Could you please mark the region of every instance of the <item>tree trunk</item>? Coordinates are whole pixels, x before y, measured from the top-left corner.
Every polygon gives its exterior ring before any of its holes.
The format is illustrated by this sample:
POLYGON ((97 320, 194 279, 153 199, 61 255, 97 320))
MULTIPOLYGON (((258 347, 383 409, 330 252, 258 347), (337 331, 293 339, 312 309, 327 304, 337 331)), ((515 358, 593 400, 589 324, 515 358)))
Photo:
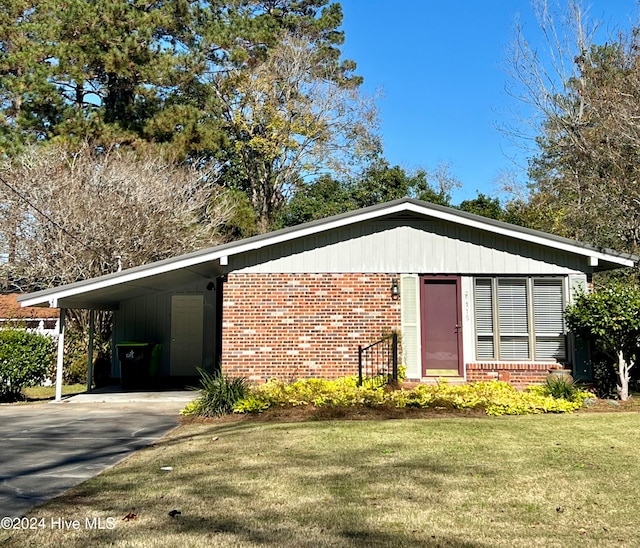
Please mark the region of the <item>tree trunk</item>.
POLYGON ((629 371, 633 364, 628 364, 625 359, 622 351, 618 351, 618 371, 620 383, 617 387, 618 392, 620 400, 625 401, 629 398, 629 380, 630 376, 629 371))

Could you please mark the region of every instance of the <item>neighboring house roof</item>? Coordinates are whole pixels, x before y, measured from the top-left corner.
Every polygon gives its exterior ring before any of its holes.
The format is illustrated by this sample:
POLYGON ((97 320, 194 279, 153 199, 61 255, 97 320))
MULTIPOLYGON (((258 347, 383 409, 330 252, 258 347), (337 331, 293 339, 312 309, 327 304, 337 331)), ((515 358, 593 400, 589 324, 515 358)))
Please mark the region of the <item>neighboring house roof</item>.
POLYGON ((0 294, 0 320, 20 320, 43 319, 58 319, 58 311, 47 308, 35 307, 21 307, 17 300, 19 294, 0 294))
POLYGON ((635 256, 593 246, 557 236, 487 218, 473 214, 409 198, 404 198, 253 237, 205 249, 95 278, 22 296, 18 299, 22 306, 64 306, 82 308, 115 308, 119 300, 133 297, 137 290, 150 289, 145 281, 153 282, 154 289, 169 287, 178 283, 189 281, 199 276, 211 277, 210 262, 217 261, 220 266, 226 265, 230 256, 365 221, 409 213, 427 218, 450 222, 515 239, 575 254, 584 256, 591 266, 604 269, 635 265, 638 260, 635 256))

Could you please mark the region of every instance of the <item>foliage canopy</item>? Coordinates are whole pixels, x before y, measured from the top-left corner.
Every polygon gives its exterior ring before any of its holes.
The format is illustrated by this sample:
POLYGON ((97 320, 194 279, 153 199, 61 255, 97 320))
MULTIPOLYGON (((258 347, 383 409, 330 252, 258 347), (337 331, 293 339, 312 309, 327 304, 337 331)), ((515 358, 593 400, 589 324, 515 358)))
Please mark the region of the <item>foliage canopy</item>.
POLYGON ((595 40, 598 21, 589 20, 579 1, 535 0, 534 5, 542 35, 547 42, 536 46, 528 43, 522 28, 518 29, 510 65, 513 80, 511 90, 524 107, 523 123, 532 125, 533 132, 523 127, 524 134, 535 139, 535 151, 529 162, 530 195, 523 209, 524 216, 533 227, 592 244, 634 253, 640 249, 640 222, 636 211, 640 199, 638 151, 640 147, 640 127, 637 123, 640 107, 637 99, 640 92, 640 28, 635 26, 597 44, 595 40))
POLYGON ((629 394, 630 369, 635 366, 640 338, 640 287, 614 282, 592 293, 583 293, 576 296, 574 303, 568 306, 565 315, 567 324, 572 331, 595 343, 611 360, 617 370, 618 378, 618 392, 621 399, 626 400, 629 394))
POLYGON ((0 154, 11 157, 33 143, 62 142, 75 150, 87 143, 99 150, 128 146, 138 151, 152 146, 171 159, 218 170, 220 184, 245 192, 255 212, 258 231, 266 231, 291 192, 305 177, 316 175, 318 169, 345 170, 378 151, 375 103, 357 92, 362 79, 354 74, 355 62, 341 59, 340 47, 344 40, 341 6, 328 0, 212 0, 205 2, 189 0, 148 1, 144 0, 71 0, 61 3, 50 0, 9 0, 0 9, 0 154))

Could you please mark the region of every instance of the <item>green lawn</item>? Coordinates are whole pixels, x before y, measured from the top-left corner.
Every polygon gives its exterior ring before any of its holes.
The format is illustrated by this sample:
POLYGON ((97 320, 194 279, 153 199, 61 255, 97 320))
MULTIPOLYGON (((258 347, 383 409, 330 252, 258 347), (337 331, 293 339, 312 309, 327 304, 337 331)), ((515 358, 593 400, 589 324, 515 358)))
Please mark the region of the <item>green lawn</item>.
POLYGON ((622 412, 512 417, 476 417, 282 423, 235 420, 185 424, 156 445, 134 455, 125 462, 33 512, 30 516, 46 526, 36 531, 17 531, 5 540, 8 546, 267 546, 315 547, 319 546, 562 547, 640 546, 640 446, 639 413, 622 412), (51 520, 61 518, 81 521, 80 531, 51 530, 51 520), (85 518, 114 518, 114 529, 92 530, 85 528, 85 518), (173 509, 182 513, 170 518, 173 509))
MULTIPOLYGON (((25 398, 29 401, 49 400, 55 398, 55 385, 46 387, 42 386, 28 387, 23 389, 22 392, 25 398)), ((63 396, 75 395, 86 391, 86 384, 75 384, 71 385, 62 385, 62 392, 63 396)))

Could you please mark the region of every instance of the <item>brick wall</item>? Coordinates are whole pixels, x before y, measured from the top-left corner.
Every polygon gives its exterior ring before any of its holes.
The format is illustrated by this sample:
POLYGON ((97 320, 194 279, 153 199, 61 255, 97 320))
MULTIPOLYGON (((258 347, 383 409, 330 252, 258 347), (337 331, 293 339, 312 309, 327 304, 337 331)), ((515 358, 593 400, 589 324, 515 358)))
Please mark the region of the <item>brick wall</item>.
POLYGON ((468 382, 498 380, 508 382, 518 389, 522 389, 533 384, 539 384, 544 382, 549 373, 550 363, 470 363, 466 365, 468 382))
MULTIPOLYGON (((273 377, 288 381, 303 378, 335 378, 357 373, 357 349, 360 344, 365 346, 379 339, 391 329, 400 327, 400 301, 392 300, 390 290, 393 278, 400 278, 395 274, 253 274, 231 273, 224 287, 223 320, 223 371, 233 376, 244 376, 254 381, 264 381, 273 377)), ((488 363, 466 363, 466 381, 504 380, 519 388, 543 382, 548 374, 550 363, 488 363)))
POLYGON ((397 274, 252 274, 230 273, 224 286, 223 319, 223 372, 235 376, 244 376, 255 381, 261 381, 274 377, 284 380, 315 377, 334 378, 357 373, 357 345, 367 345, 377 340, 391 329, 400 327, 400 302, 392 300, 390 291, 393 278, 399 278, 397 274))

